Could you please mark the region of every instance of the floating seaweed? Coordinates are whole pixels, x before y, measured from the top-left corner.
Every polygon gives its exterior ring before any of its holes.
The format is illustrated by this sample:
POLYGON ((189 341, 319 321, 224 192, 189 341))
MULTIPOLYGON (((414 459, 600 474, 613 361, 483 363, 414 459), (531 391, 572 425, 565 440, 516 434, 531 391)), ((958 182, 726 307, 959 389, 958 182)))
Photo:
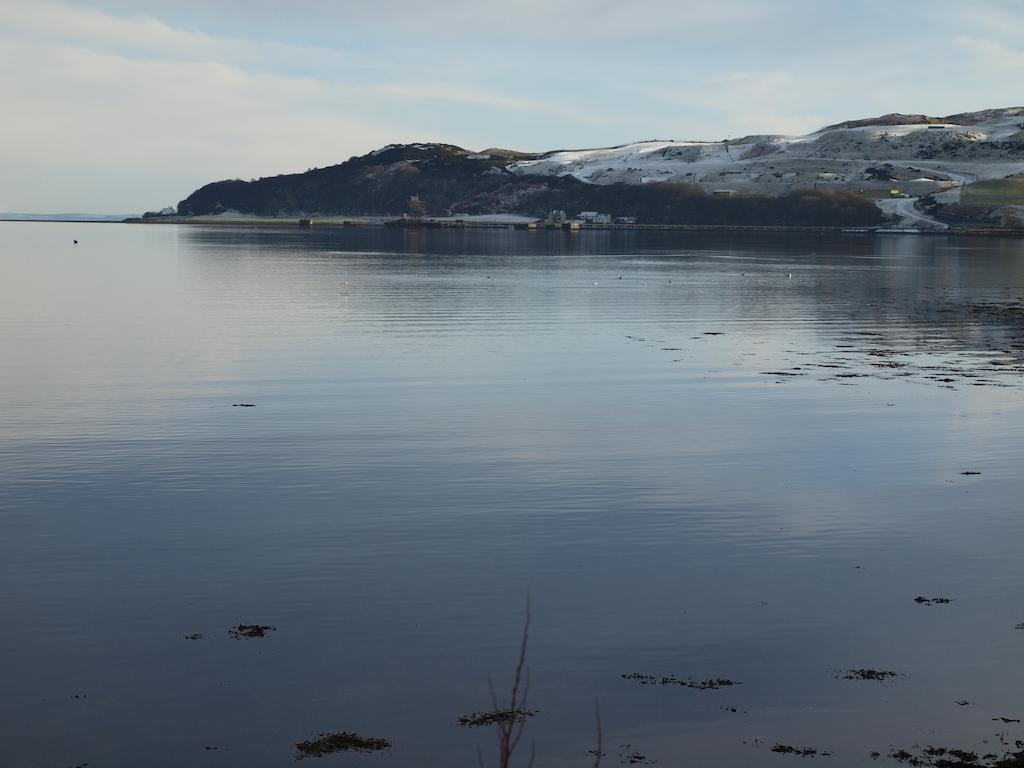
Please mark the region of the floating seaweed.
POLYGON ((738 685, 742 683, 728 679, 721 678, 700 680, 679 678, 673 675, 659 677, 652 675, 639 673, 621 674, 622 679, 635 680, 642 685, 673 685, 700 690, 714 690, 724 687, 738 685))
POLYGON ((490 711, 478 712, 460 716, 457 720, 457 724, 462 727, 484 727, 504 723, 522 723, 537 714, 537 710, 519 709, 499 709, 490 711))
POLYGON ((980 755, 972 750, 931 746, 922 747, 914 745, 915 753, 903 748, 890 752, 889 757, 895 761, 919 768, 1019 768, 1024 765, 1024 753, 1008 754, 1001 757, 995 753, 980 755))
POLYGON ((263 638, 271 631, 276 631, 276 627, 269 625, 247 624, 240 624, 228 630, 228 635, 235 639, 248 638, 263 638))
POLYGON ((648 759, 647 756, 632 748, 632 744, 626 743, 619 746, 619 752, 618 756, 620 765, 645 765, 654 764, 656 761, 648 759))
POLYGON ((896 672, 863 668, 865 669, 851 669, 841 672, 837 672, 834 676, 838 679, 855 680, 883 681, 905 676, 896 672))
POLYGON ((802 747, 787 745, 776 743, 771 749, 772 752, 783 754, 794 754, 803 757, 813 757, 818 755, 825 756, 831 755, 831 752, 825 751, 819 752, 816 748, 810 747, 802 747))
POLYGON ((344 731, 330 734, 320 734, 317 738, 295 743, 297 753, 296 760, 308 757, 318 757, 341 752, 360 752, 364 753, 385 751, 391 748, 392 743, 383 738, 363 737, 351 732, 344 731))

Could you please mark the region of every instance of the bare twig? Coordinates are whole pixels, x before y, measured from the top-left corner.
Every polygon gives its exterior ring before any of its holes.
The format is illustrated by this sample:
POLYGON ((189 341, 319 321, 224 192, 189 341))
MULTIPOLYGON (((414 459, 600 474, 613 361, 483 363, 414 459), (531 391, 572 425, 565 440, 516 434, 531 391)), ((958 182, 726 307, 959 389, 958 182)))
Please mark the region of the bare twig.
MULTIPOLYGON (((512 757, 522 738, 527 719, 535 713, 527 709, 530 685, 530 677, 526 662, 531 614, 531 602, 528 594, 522 636, 512 685, 508 699, 499 698, 492 679, 488 677, 488 688, 491 700, 492 709, 487 718, 474 718, 478 720, 492 720, 495 726, 498 740, 498 768, 510 768, 512 757)), ((531 754, 527 768, 532 768, 535 752, 535 745, 531 750, 531 754)), ((483 756, 478 747, 478 761, 480 768, 484 768, 483 756)), ((469 724, 474 725, 473 718, 468 718, 469 724)))
POLYGON ((596 748, 593 752, 595 759, 594 758, 593 768, 599 768, 601 760, 603 756, 603 734, 600 710, 599 702, 595 701, 596 732, 597 738, 596 748))

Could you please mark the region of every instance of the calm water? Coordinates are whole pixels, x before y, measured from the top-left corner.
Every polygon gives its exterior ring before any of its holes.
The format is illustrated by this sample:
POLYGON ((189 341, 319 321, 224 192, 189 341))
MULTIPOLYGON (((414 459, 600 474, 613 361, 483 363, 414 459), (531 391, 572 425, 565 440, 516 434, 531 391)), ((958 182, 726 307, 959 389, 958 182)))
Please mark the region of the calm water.
POLYGON ((874 765, 868 753, 919 743, 990 749, 1024 731, 991 718, 1024 718, 1024 523, 1024 241, 898 237, 773 238, 696 235, 391 232, 6 223, 0 227, 0 760, 2 766, 285 766, 294 760, 293 744, 321 732, 347 730, 392 740, 392 753, 323 758, 329 765, 475 766, 477 744, 493 759, 494 734, 455 727, 458 715, 488 708, 487 676, 503 689, 512 674, 527 593, 532 595, 530 726, 539 766, 590 766, 595 702, 600 700, 607 768, 638 754, 659 765, 787 765, 801 758, 771 753, 776 742, 833 751, 831 766, 874 765), (707 691, 637 684, 626 673, 734 679, 743 685, 707 691), (840 681, 835 673, 864 666, 906 675, 886 683, 840 681), (242 621, 278 627, 264 639, 232 640, 226 630, 242 621), (915 605, 917 595, 953 597, 950 605, 915 605))

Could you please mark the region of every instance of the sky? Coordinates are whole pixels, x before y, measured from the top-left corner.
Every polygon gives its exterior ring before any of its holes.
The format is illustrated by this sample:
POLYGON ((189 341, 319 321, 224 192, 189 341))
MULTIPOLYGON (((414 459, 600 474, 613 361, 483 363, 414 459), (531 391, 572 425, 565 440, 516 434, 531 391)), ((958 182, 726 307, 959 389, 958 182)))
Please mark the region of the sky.
POLYGON ((227 178, 253 178, 332 165, 390 143, 438 140, 476 150, 497 146, 529 151, 604 146, 655 138, 714 140, 754 133, 805 133, 829 123, 897 111, 937 115, 1024 104, 1024 4, 1017 0, 750 0, 610 2, 606 0, 441 0, 431 3, 396 0, 307 0, 289 3, 266 0, 82 0, 0 0, 0 211, 134 213, 174 205, 204 183, 227 178))

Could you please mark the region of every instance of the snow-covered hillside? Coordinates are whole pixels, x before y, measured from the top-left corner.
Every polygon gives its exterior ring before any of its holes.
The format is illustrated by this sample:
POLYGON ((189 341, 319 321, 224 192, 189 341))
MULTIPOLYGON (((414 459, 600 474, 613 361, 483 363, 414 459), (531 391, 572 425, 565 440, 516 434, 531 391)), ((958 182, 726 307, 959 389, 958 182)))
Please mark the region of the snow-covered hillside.
POLYGON ((698 184, 708 189, 776 194, 800 187, 831 186, 842 189, 885 189, 897 186, 910 195, 920 195, 972 181, 1024 173, 1024 106, 937 118, 893 115, 830 126, 806 136, 757 135, 717 142, 673 141, 646 141, 611 148, 557 151, 510 164, 507 168, 515 174, 568 175, 596 184, 678 181, 698 184))

